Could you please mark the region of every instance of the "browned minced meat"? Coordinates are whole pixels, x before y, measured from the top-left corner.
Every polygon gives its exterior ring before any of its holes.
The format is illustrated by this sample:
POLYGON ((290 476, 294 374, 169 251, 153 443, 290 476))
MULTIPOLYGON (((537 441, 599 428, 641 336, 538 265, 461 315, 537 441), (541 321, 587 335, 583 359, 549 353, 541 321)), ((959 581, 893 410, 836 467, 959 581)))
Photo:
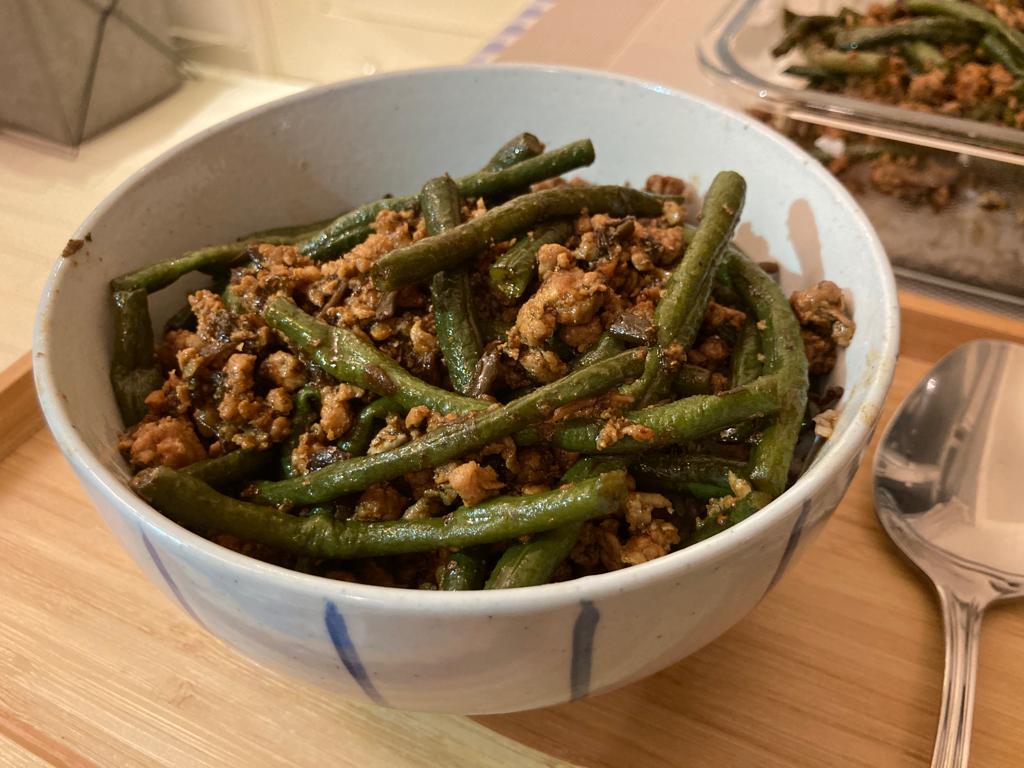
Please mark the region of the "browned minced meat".
POLYGON ((622 554, 623 543, 619 533, 620 521, 614 517, 598 521, 589 521, 582 526, 579 538, 571 551, 569 558, 579 575, 584 575, 598 572, 602 570, 609 571, 617 570, 623 567, 622 554))
POLYGON ((283 350, 274 351, 264 359, 260 368, 262 375, 281 387, 289 391, 294 391, 306 383, 307 377, 301 361, 294 355, 283 350))
POLYGON ((364 522, 370 522, 392 520, 400 518, 408 503, 407 499, 389 483, 380 483, 370 487, 362 493, 356 506, 353 518, 364 522))
POLYGON ((743 326, 747 317, 746 313, 741 310, 719 303, 712 299, 708 303, 703 322, 705 326, 717 333, 720 329, 729 328, 739 331, 743 326))
POLYGON ((678 196, 684 195, 686 191, 686 187, 685 182, 675 176, 659 175, 654 174, 648 177, 645 184, 645 191, 656 194, 678 196))
MULTIPOLYGON (((682 256, 686 241, 682 228, 675 225, 666 226, 666 221, 611 217, 605 214, 584 215, 576 221, 577 238, 564 245, 551 244, 538 251, 538 275, 540 283, 536 290, 519 308, 502 351, 534 381, 542 383, 553 381, 568 372, 566 362, 554 345, 555 340, 579 354, 595 344, 605 329, 627 310, 633 314, 652 313, 668 268, 682 256)), ((665 208, 672 211, 675 224, 682 222, 680 205, 668 201, 665 208)))
POLYGON ((321 402, 320 425, 324 432, 327 439, 331 441, 341 438, 351 427, 354 417, 353 409, 349 402, 365 396, 365 391, 350 384, 340 384, 332 387, 325 387, 321 389, 321 402))
POLYGON ((577 326, 589 322, 602 306, 607 290, 604 280, 598 272, 587 272, 575 267, 550 272, 539 288, 520 308, 514 330, 524 345, 536 347, 544 343, 553 333, 557 325, 577 326))
POLYGON ((947 164, 941 164, 932 158, 906 157, 893 157, 889 155, 884 155, 872 162, 870 176, 871 182, 879 191, 897 198, 917 202, 927 201, 937 208, 941 208, 950 198, 953 187, 959 179, 961 171, 947 164))
POLYGON ((247 305, 258 309, 269 296, 281 293, 292 295, 306 290, 320 279, 321 275, 320 267, 304 256, 300 254, 295 246, 260 244, 251 250, 255 258, 257 268, 245 270, 240 278, 234 284, 231 290, 247 305))
POLYGON ((664 556, 681 540, 677 527, 673 523, 663 520, 654 520, 641 531, 630 537, 623 546, 621 550, 621 558, 624 565, 635 565, 664 556))
POLYGON ((842 290, 832 281, 823 281, 806 290, 792 292, 790 303, 799 321, 809 363, 809 369, 812 374, 823 374, 831 371, 836 361, 836 348, 848 346, 855 331, 855 325, 848 312, 842 290))
POLYGON ((441 484, 447 483, 460 498, 465 505, 472 506, 496 494, 505 484, 498 479, 496 471, 491 466, 482 466, 474 460, 454 465, 447 465, 439 469, 435 476, 441 484))
POLYGON ((613 416, 607 419, 599 434, 596 443, 597 450, 603 450, 613 445, 624 437, 628 437, 641 442, 651 441, 654 437, 654 431, 649 427, 631 422, 624 416, 613 416))
POLYGON ((124 434, 121 438, 119 446, 122 452, 127 454, 132 466, 135 470, 157 466, 165 466, 178 469, 205 458, 207 454, 206 450, 196 434, 190 422, 182 418, 168 416, 155 420, 142 422, 124 434))

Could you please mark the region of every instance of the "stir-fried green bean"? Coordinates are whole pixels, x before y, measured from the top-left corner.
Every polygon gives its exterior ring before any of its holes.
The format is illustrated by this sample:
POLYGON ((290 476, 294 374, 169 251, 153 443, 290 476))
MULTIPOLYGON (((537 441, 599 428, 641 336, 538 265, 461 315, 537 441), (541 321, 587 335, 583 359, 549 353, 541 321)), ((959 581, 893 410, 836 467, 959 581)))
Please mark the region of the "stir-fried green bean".
POLYGON ((216 531, 306 557, 349 559, 421 552, 446 547, 465 547, 507 540, 610 514, 619 508, 628 491, 625 472, 612 472, 553 491, 527 496, 498 497, 474 506, 460 508, 443 517, 418 520, 397 520, 372 523, 334 520, 325 515, 299 517, 268 507, 237 500, 219 493, 197 479, 162 466, 140 472, 131 483, 137 493, 174 521, 196 531, 216 531))
MULTIPOLYGON (((610 425, 599 419, 574 419, 559 425, 553 432, 552 443, 561 449, 586 453, 637 453, 668 445, 678 444, 713 434, 727 427, 756 417, 773 414, 780 409, 779 381, 773 376, 764 376, 747 385, 714 395, 695 395, 662 405, 652 406, 625 414, 626 422, 651 431, 648 439, 637 439, 628 436, 606 441, 601 438, 610 425)), ((612 435, 619 431, 613 427, 612 435)))
MULTIPOLYGON (((463 266, 438 272, 431 279, 431 293, 437 340, 454 389, 464 394, 468 392, 473 382, 475 371, 482 355, 483 345, 474 310, 468 270, 463 266)), ((461 201, 457 186, 448 176, 428 180, 420 194, 420 206, 428 235, 437 235, 457 227, 461 221, 461 201)))
POLYGON ((302 311, 289 298, 278 296, 268 301, 263 311, 263 317, 267 324, 284 335, 292 344, 338 381, 357 385, 383 397, 390 397, 406 410, 420 404, 442 413, 464 413, 489 407, 489 402, 471 398, 433 386, 406 371, 402 366, 347 328, 327 325, 302 311))
POLYGON ((879 75, 886 71, 888 64, 887 58, 883 54, 859 51, 842 51, 815 47, 807 49, 806 54, 809 65, 825 72, 848 75, 879 75))
POLYGON ((787 14, 785 34, 772 50, 772 55, 778 57, 787 53, 800 44, 811 35, 818 31, 834 25, 836 21, 835 17, 824 15, 799 16, 795 14, 787 14))
POLYGON ((780 287, 750 259, 735 251, 730 251, 727 255, 736 287, 759 321, 764 324, 762 343, 765 376, 754 382, 776 379, 778 411, 773 423, 764 430, 752 453, 750 478, 757 489, 768 493, 773 497, 780 495, 786 487, 789 468, 807 401, 808 365, 799 326, 780 287))
POLYGON ((748 471, 746 463, 714 457, 688 454, 665 453, 641 456, 632 466, 632 473, 640 479, 650 483, 659 490, 688 493, 698 498, 707 499, 724 496, 731 493, 730 474, 743 477, 748 471))
MULTIPOLYGON (((547 583, 557 569, 569 554, 579 537, 582 522, 576 522, 536 535, 528 541, 512 545, 503 554, 487 579, 484 589, 500 589, 533 586, 547 583)), ((562 478, 562 484, 569 484, 625 469, 627 461, 619 457, 587 457, 576 463, 562 478)))
MULTIPOLYGON (((593 144, 588 140, 582 140, 493 171, 481 171, 458 179, 457 184, 462 197, 477 197, 508 193, 525 189, 531 184, 562 175, 568 171, 591 164, 594 158, 593 144)), ((341 253, 343 249, 339 244, 354 228, 371 223, 382 210, 404 210, 416 207, 417 198, 411 197, 383 198, 360 207, 339 217, 319 232, 299 245, 301 254, 319 260, 341 253)))
POLYGON ((666 398, 670 391, 672 374, 681 352, 692 345, 701 324, 711 291, 713 275, 738 223, 745 199, 746 182, 738 173, 727 171, 716 175, 705 197, 700 222, 680 265, 675 268, 663 288, 654 312, 654 322, 657 332, 657 342, 647 360, 643 377, 627 389, 638 405, 650 404, 666 398))
MULTIPOLYGON (((213 246, 190 251, 179 257, 158 263, 121 276, 111 281, 111 290, 116 291, 127 291, 142 289, 150 293, 154 292, 170 285, 183 276, 192 272, 197 271, 207 274, 215 274, 225 272, 245 259, 252 241, 243 241, 224 245, 213 246)), ((293 242, 293 238, 266 238, 259 241, 272 244, 284 244, 293 242)))
POLYGON ((145 399, 152 391, 161 388, 162 378, 154 356, 154 342, 146 290, 139 288, 131 290, 121 290, 113 292, 114 322, 115 327, 114 345, 110 370, 110 379, 121 415, 125 425, 134 425, 146 415, 145 399))
POLYGON ((644 350, 631 350, 613 358, 577 371, 502 406, 497 406, 444 425, 412 441, 386 452, 340 461, 300 477, 279 481, 258 481, 251 486, 248 496, 257 502, 276 505, 320 503, 414 471, 436 466, 512 434, 547 417, 555 408, 570 402, 602 393, 637 375, 643 364, 644 350))
POLYGON ((482 170, 489 172, 499 171, 523 161, 540 155, 544 152, 545 146, 537 137, 530 133, 524 132, 512 138, 497 150, 482 170))
POLYGON ((901 47, 901 51, 914 70, 920 73, 925 73, 937 69, 947 72, 949 68, 949 62, 939 49, 930 43, 922 40, 914 40, 906 43, 901 47))
MULTIPOLYGON (((457 228, 390 252, 376 261, 372 268, 373 281, 382 290, 390 290, 429 278, 438 271, 458 266, 490 245, 520 235, 541 221, 578 214, 584 207, 591 213, 607 213, 618 216, 630 215, 655 216, 662 211, 662 202, 656 197, 629 188, 609 185, 580 188, 568 187, 549 189, 522 195, 457 228)), ((509 173, 542 158, 535 158, 498 173, 509 173)))
POLYGON ((1006 39, 989 31, 981 40, 980 47, 993 62, 1001 64, 1015 77, 1019 79, 1024 78, 1024 55, 1011 46, 1006 39))
POLYGON ((980 37, 980 30, 973 25, 946 18, 919 18, 887 25, 860 27, 840 30, 835 36, 834 45, 841 50, 854 50, 882 46, 905 41, 920 40, 936 43, 957 42, 977 42, 980 37))
POLYGON ((537 262, 537 253, 543 245, 555 243, 563 244, 573 232, 572 223, 567 221, 556 221, 539 226, 532 232, 521 236, 512 247, 497 259, 490 268, 490 278, 495 288, 508 299, 517 299, 525 293, 536 272, 537 262))
POLYGON ((259 473, 270 465, 272 455, 271 451, 262 451, 254 449, 240 449, 220 456, 199 461, 185 467, 180 472, 215 488, 219 488, 252 479, 259 473))
POLYGON ((747 322, 742 329, 733 353, 731 368, 731 387, 742 386, 754 380, 760 376, 763 369, 760 334, 756 322, 747 322))
POLYGON ((366 454, 373 437, 376 422, 390 415, 399 414, 404 410, 395 399, 388 397, 379 397, 361 410, 353 424, 338 447, 352 456, 361 456, 366 454))
POLYGON ((486 569, 486 558, 484 553, 474 549, 450 553, 441 567, 438 579, 438 589, 444 591, 456 591, 481 589, 487 576, 486 569))
POLYGON ((1004 38, 1018 55, 1024 56, 1024 33, 1006 23, 984 9, 973 4, 956 0, 907 0, 906 5, 910 13, 949 16, 960 21, 975 24, 987 31, 1004 38))

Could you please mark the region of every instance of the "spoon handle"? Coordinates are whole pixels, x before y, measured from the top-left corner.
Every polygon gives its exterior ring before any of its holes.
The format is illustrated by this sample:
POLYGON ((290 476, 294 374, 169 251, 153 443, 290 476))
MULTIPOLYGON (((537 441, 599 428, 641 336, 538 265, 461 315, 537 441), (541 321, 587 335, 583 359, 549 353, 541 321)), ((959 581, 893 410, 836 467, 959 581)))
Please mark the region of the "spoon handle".
POLYGON ((969 755, 981 621, 986 602, 975 599, 963 599, 947 588, 939 588, 938 592, 943 614, 945 641, 945 666, 942 701, 934 750, 931 764, 932 768, 967 768, 969 755))

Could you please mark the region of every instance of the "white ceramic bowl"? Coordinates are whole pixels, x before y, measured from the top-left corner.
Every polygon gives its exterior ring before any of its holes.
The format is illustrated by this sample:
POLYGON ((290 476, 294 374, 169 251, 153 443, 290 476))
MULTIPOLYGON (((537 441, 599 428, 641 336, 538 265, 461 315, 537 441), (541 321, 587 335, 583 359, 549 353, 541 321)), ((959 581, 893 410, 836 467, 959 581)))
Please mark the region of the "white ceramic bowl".
MULTIPOLYGON (((184 143, 130 178, 89 216, 74 236, 88 240, 82 251, 56 264, 41 302, 35 337, 36 382, 45 414, 56 439, 100 513, 146 574, 207 630, 261 663, 314 681, 353 698, 406 709, 489 714, 554 704, 612 688, 652 673, 695 651, 741 619, 765 594, 838 504, 858 464, 889 386, 897 353, 898 313, 893 277, 875 233, 844 189, 814 161, 791 144, 745 116, 660 86, 586 71, 516 66, 418 71, 345 83, 305 92, 239 116, 184 143), (826 277, 846 288, 853 300, 858 331, 834 375, 847 389, 838 430, 812 469, 780 498, 743 523, 703 543, 644 565, 563 583, 517 590, 465 593, 409 591, 345 583, 304 575, 244 557, 196 536, 157 513, 126 487, 128 472, 115 447, 120 424, 107 379, 112 329, 106 282, 124 271, 266 226, 314 220, 389 191, 406 194, 438 172, 466 173, 479 166, 503 141, 521 130, 533 131, 553 147, 586 135, 596 144, 598 160, 584 175, 593 181, 642 183, 651 172, 680 175, 703 189, 718 170, 732 168, 747 176, 749 191, 739 240, 757 256, 779 260, 787 291, 826 277)), ((196 283, 184 282, 153 297, 155 319, 162 322, 196 283)))

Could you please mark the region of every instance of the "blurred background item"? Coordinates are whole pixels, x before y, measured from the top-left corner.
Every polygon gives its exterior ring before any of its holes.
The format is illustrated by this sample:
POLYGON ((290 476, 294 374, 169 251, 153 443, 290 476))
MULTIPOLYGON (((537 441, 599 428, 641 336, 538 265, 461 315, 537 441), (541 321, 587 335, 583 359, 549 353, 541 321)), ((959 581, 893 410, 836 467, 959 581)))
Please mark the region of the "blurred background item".
POLYGON ((72 146, 129 117, 177 89, 182 81, 179 56, 170 45, 165 4, 151 0, 6 0, 0 4, 0 26, 4 31, 4 45, 0 47, 0 77, 5 85, 0 91, 0 124, 72 146))

